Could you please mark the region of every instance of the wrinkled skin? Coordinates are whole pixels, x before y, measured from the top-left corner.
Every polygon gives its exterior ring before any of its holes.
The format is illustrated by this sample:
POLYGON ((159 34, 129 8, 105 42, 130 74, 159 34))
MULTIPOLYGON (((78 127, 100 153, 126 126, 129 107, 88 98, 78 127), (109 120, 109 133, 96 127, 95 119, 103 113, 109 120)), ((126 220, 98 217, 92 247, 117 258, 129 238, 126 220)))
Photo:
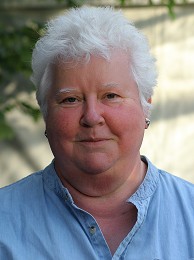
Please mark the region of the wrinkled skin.
POLYGON ((145 116, 140 101, 137 86, 130 72, 130 61, 125 53, 118 51, 111 55, 110 61, 97 57, 91 56, 91 60, 87 63, 76 64, 68 67, 66 64, 61 62, 54 67, 54 72, 52 86, 48 94, 48 113, 46 117, 46 128, 49 142, 55 158, 55 167, 58 175, 64 184, 67 183, 72 187, 84 194, 91 196, 99 196, 109 194, 119 189, 129 183, 133 192, 136 189, 145 174, 145 170, 142 164, 139 151, 143 138, 145 127, 145 116))

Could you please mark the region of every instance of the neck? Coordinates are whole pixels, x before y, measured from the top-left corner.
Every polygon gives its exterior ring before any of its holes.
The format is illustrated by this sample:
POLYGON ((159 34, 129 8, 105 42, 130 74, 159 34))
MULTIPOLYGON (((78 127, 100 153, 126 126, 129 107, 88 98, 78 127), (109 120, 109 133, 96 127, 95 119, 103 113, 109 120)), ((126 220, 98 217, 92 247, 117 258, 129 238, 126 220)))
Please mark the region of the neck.
POLYGON ((95 217, 100 217, 104 216, 105 217, 113 214, 117 214, 122 212, 125 213, 125 211, 129 209, 129 205, 126 201, 137 189, 142 182, 146 173, 147 167, 141 160, 134 168, 133 170, 123 182, 118 185, 111 185, 111 180, 115 179, 106 175, 99 180, 94 180, 94 176, 91 176, 91 179, 87 179, 87 188, 86 193, 83 187, 81 182, 79 187, 74 185, 65 179, 64 176, 59 176, 62 181, 63 185, 68 189, 73 198, 76 205, 81 208, 85 210, 91 214, 95 217))
POLYGON ((128 233, 133 227, 137 219, 137 208, 131 203, 126 203, 127 199, 136 191, 143 180, 147 169, 147 167, 141 160, 137 160, 137 162, 131 171, 129 166, 126 173, 120 169, 112 173, 100 173, 101 177, 92 175, 87 178, 76 179, 76 182, 69 182, 64 176, 60 175, 60 171, 57 171, 61 180, 64 185, 68 189, 72 196, 76 205, 91 214, 96 220, 102 232, 112 254, 113 255, 121 242, 126 237, 128 233), (80 185, 73 185, 77 183, 80 185))

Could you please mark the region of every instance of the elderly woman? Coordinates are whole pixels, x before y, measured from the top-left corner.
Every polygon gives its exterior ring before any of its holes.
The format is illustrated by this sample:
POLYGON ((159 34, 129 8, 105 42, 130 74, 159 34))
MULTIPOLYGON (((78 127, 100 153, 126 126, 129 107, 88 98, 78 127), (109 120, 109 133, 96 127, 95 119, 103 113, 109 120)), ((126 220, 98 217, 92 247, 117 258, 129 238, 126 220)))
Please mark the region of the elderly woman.
POLYGON ((53 162, 42 171, 35 173, 16 183, 0 190, 0 259, 13 260, 55 259, 80 260, 115 259, 149 260, 159 259, 168 260, 194 259, 194 186, 163 171, 158 169, 146 158, 140 155, 140 149, 145 130, 149 125, 151 98, 156 81, 155 63, 150 53, 146 39, 121 13, 110 8, 98 8, 84 7, 80 9, 73 9, 48 23, 46 33, 37 43, 34 50, 32 63, 33 73, 32 79, 37 88, 37 99, 45 121, 46 129, 45 133, 54 156, 53 162))

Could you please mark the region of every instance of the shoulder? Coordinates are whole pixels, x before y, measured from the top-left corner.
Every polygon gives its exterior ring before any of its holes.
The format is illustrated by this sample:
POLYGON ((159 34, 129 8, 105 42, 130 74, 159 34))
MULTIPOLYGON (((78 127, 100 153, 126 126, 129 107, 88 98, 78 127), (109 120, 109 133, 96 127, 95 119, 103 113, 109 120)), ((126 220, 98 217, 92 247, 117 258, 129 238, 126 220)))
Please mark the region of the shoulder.
POLYGON ((6 186, 0 188, 0 193, 1 195, 7 192, 8 191, 15 191, 19 189, 21 189, 29 185, 35 181, 35 182, 40 179, 41 179, 41 177, 43 170, 38 171, 33 173, 31 173, 25 177, 15 182, 13 182, 13 183, 6 186))
POLYGON ((42 171, 38 171, 38 172, 31 174, 28 176, 14 183, 2 188, 0 188, 0 199, 1 209, 11 206, 10 203, 13 204, 18 201, 22 202, 23 201, 28 198, 26 197, 31 197, 35 194, 37 194, 39 188, 40 188, 42 181, 42 171))
POLYGON ((182 194, 186 195, 187 194, 191 196, 194 196, 194 184, 172 174, 162 169, 157 168, 147 157, 142 157, 143 161, 147 163, 148 167, 148 171, 147 176, 151 179, 150 182, 151 182, 153 178, 157 184, 156 187, 157 189, 161 189, 164 191, 164 195, 166 194, 173 193, 173 192, 182 194))
MULTIPOLYGON (((152 164, 153 163, 148 162, 149 169, 152 173, 151 177, 156 179, 155 183, 156 183, 154 191, 150 197, 150 205, 149 203, 150 210, 153 214, 157 214, 158 211, 159 213, 158 217, 161 227, 168 232, 168 230, 172 229, 172 223, 176 227, 183 226, 179 230, 183 237, 189 237, 189 233, 193 237, 194 232, 193 228, 188 233, 188 226, 193 227, 194 206, 194 184, 193 184, 170 173, 164 170, 159 169, 152 164)), ((177 231, 174 233, 178 235, 177 231)))
POLYGON ((164 201, 168 201, 172 203, 172 204, 177 202, 178 203, 184 202, 186 204, 190 203, 191 207, 192 206, 194 198, 194 184, 187 181, 168 172, 164 170, 159 169, 155 166, 146 158, 146 160, 148 164, 148 171, 149 183, 153 183, 153 179, 155 185, 153 190, 155 190, 154 197, 157 197, 164 201))
POLYGON ((193 221, 194 209, 194 203, 193 205, 194 197, 194 184, 191 183, 187 181, 162 170, 159 170, 159 179, 158 194, 160 198, 160 202, 161 202, 166 205, 162 207, 164 207, 164 211, 166 210, 170 212, 174 212, 178 219, 181 218, 183 223, 185 214, 187 217, 187 221, 193 221))
POLYGON ((160 183, 162 184, 163 189, 176 192, 177 193, 186 195, 194 196, 194 184, 187 181, 181 178, 174 175, 163 170, 158 170, 159 174, 160 183))
POLYGON ((0 188, 0 204, 1 206, 0 211, 4 211, 6 212, 10 210, 10 208, 18 208, 18 204, 28 205, 34 201, 39 201, 40 197, 44 194, 44 178, 43 176, 48 173, 48 172, 52 166, 50 165, 43 170, 33 173, 26 177, 12 184, 2 188, 0 188))

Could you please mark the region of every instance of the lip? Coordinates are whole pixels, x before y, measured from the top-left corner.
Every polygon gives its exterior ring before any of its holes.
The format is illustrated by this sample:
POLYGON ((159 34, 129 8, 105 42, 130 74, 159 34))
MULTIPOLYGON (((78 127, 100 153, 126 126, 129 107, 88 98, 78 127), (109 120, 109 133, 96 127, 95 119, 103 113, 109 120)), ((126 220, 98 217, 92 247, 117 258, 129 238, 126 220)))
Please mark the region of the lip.
POLYGON ((96 139, 91 138, 89 139, 84 139, 79 142, 95 142, 93 143, 97 142, 100 142, 109 140, 111 139, 103 138, 94 138, 96 139))
POLYGON ((109 138, 87 138, 89 139, 85 139, 79 140, 79 143, 86 146, 100 146, 105 145, 108 141, 112 140, 109 138))

